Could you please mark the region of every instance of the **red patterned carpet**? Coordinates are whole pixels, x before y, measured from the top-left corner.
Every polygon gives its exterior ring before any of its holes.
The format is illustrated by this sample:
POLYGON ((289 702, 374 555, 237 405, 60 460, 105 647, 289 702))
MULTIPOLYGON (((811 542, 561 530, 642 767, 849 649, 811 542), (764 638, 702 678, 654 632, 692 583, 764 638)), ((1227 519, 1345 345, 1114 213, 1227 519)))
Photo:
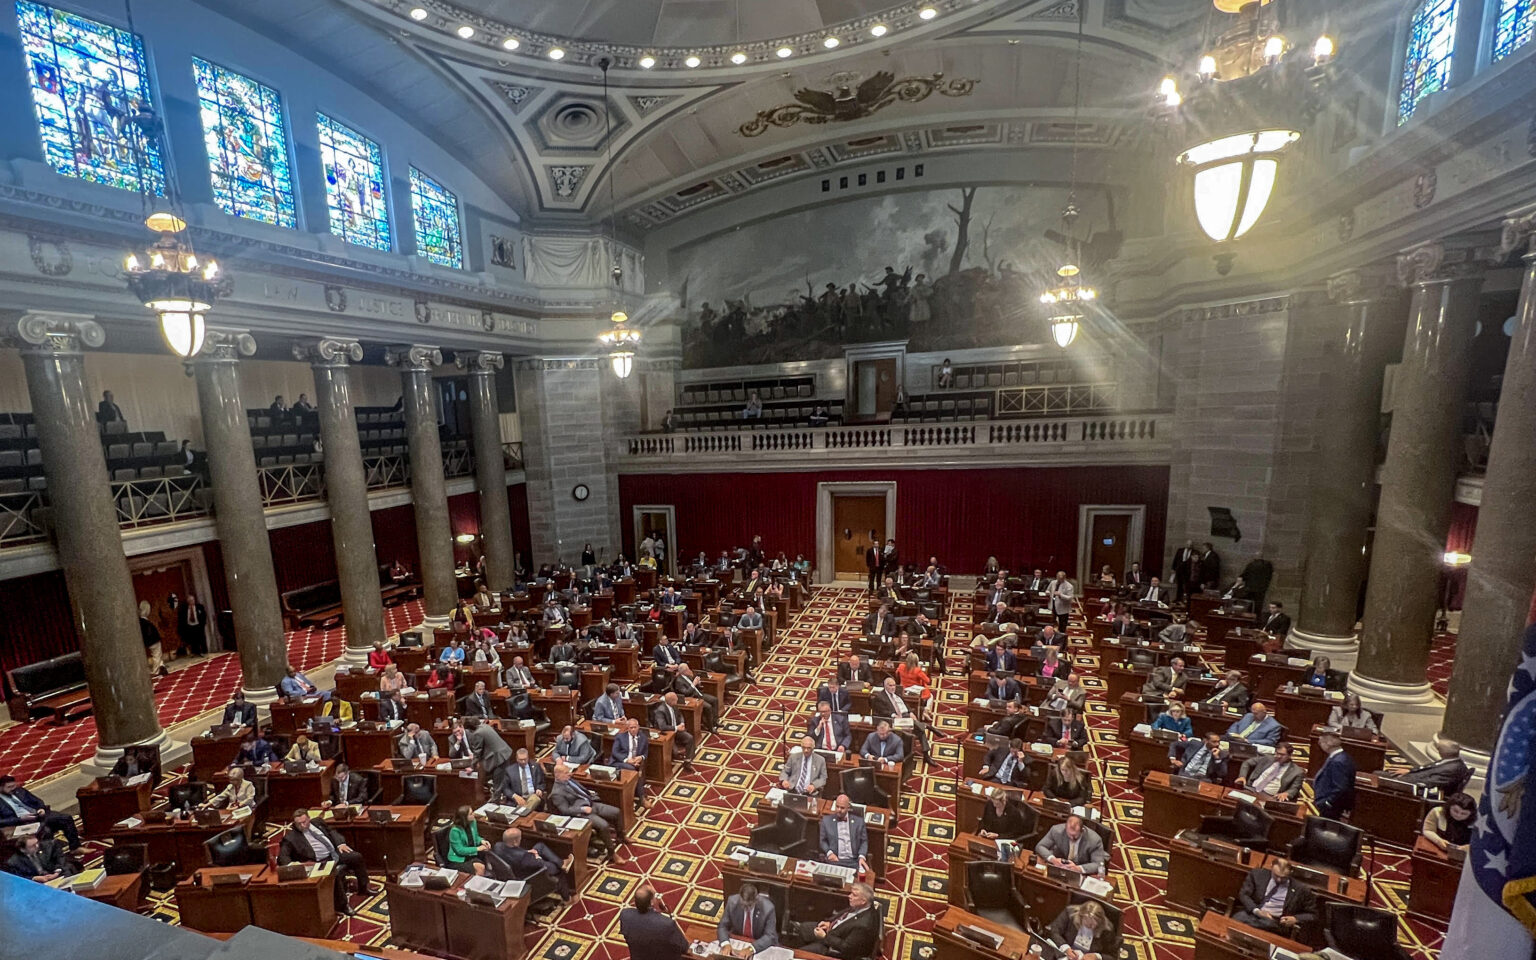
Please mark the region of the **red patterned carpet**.
POLYGON ((1444 699, 1448 694, 1448 686, 1454 662, 1457 637, 1455 633, 1437 634, 1431 641, 1427 677, 1435 693, 1444 699))
MULTIPOLYGON (((785 725, 802 726, 817 685, 829 672, 841 639, 863 615, 861 591, 829 588, 817 591, 804 611, 794 618, 759 675, 760 684, 740 694, 723 713, 719 735, 704 740, 694 774, 681 774, 669 784, 634 834, 627 860, 601 867, 572 903, 529 918, 528 951, 533 960, 621 960, 629 955, 616 926, 619 912, 641 880, 650 880, 676 916, 713 924, 722 906, 717 859, 747 836, 755 821, 753 803, 773 782, 785 725)), ((1124 905, 1125 959, 1192 960, 1195 917, 1165 905, 1166 849, 1140 835, 1141 795, 1123 781, 1126 753, 1117 743, 1115 717, 1100 695, 1097 678, 1089 676, 1093 770, 1106 797, 1105 814, 1116 834, 1111 875, 1117 901, 1124 905)), ((890 919, 884 960, 930 960, 932 920, 947 908, 947 846, 955 828, 953 800, 960 748, 954 740, 936 748, 945 765, 921 771, 902 792, 900 822, 890 838, 886 879, 876 889, 890 919)), ((354 901, 359 916, 340 921, 331 936, 375 947, 390 945, 387 908, 382 894, 354 901)), ((1403 912, 1407 893, 1407 856, 1380 852, 1366 860, 1375 880, 1372 902, 1403 912)), ((940 686, 943 708, 939 725, 949 734, 963 733, 966 695, 957 669, 940 686)), ((1416 960, 1436 957, 1443 934, 1441 929, 1407 919, 1400 924, 1399 938, 1416 960)), ((145 912, 166 923, 178 922, 175 904, 168 896, 155 894, 145 912)), ((970 636, 970 614, 962 602, 946 626, 955 642, 970 636)), ((1083 643, 1081 629, 1073 631, 1075 644, 1083 643)))
MULTIPOLYGON (((89 717, 60 727, 37 723, 19 724, 0 731, 0 770, 32 784, 66 771, 93 755, 98 740, 94 720, 89 717)), ((239 658, 235 653, 219 653, 155 681, 155 696, 160 725, 168 728, 226 703, 241 681, 239 658)), ((339 658, 345 647, 345 626, 328 630, 304 629, 286 634, 289 662, 302 670, 311 670, 339 658)), ((418 624, 424 615, 418 600, 385 609, 385 634, 392 635, 418 624)))

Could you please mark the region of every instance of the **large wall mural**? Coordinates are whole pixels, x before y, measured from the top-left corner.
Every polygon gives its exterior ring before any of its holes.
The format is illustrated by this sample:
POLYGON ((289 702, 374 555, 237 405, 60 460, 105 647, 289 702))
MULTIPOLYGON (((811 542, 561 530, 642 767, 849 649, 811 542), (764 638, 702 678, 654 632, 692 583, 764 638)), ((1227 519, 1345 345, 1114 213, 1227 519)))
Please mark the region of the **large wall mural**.
MULTIPOLYGON (((1050 336, 1037 296, 1065 255, 1059 231, 1065 189, 1003 186, 971 186, 861 198, 795 212, 702 239, 671 251, 669 275, 683 321, 684 364, 690 368, 837 357, 847 343, 908 338, 911 352, 1043 342, 1050 336)), ((1082 260, 1103 259, 1114 254, 1113 206, 1101 191, 1080 191, 1080 234, 1098 231, 1082 260)))

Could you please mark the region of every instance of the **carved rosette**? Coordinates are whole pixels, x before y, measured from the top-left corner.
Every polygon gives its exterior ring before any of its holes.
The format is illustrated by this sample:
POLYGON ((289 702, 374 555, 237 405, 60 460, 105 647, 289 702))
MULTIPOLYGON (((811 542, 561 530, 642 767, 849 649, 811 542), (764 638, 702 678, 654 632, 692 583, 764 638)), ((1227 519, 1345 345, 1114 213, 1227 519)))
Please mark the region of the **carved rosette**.
POLYGON ((456 354, 456 364, 460 369, 468 371, 472 374, 485 375, 493 374, 505 366, 505 358, 502 353, 490 351, 467 351, 456 354))
POLYGON ((236 363, 243 357, 253 356, 256 351, 256 341, 249 331, 242 330, 209 328, 206 333, 203 347, 196 356, 184 362, 188 368, 198 363, 236 363))
POLYGON ((1524 255, 1526 259, 1536 258, 1536 210, 1530 209, 1505 218, 1502 224, 1499 251, 1501 256, 1507 256, 1523 245, 1528 246, 1524 255))
POLYGON ((16 332, 23 353, 44 354, 81 354, 86 347, 95 348, 105 343, 105 332, 92 315, 61 313, 26 312, 16 322, 16 332))
POLYGON ((441 365, 443 361, 442 352, 438 347, 418 344, 392 346, 386 352, 385 362, 404 371, 430 373, 434 367, 441 365))
POLYGON ((363 349, 359 341, 353 339, 325 337, 317 339, 297 342, 293 345, 293 354, 296 360, 309 362, 312 367, 345 367, 352 363, 361 362, 363 355, 363 349))

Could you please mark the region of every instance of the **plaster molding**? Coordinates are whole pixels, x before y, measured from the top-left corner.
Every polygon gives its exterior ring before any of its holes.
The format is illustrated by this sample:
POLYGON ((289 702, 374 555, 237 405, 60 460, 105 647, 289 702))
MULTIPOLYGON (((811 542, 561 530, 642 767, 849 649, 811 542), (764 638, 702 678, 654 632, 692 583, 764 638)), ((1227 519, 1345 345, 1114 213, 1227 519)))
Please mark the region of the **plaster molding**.
POLYGON ((209 328, 206 332, 203 347, 197 355, 183 362, 189 369, 199 363, 236 363, 242 357, 250 357, 255 355, 257 348, 255 339, 248 330, 209 328))

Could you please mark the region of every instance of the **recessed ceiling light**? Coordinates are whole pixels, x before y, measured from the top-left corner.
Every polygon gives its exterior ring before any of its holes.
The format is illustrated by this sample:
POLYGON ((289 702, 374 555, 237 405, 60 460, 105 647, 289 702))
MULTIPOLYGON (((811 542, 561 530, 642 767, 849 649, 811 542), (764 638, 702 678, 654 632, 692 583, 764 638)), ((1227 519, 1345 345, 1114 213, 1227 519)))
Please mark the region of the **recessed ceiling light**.
POLYGON ((776 50, 776 55, 782 59, 790 57, 794 52, 792 48, 788 46, 782 46, 776 50))
POLYGON ((695 55, 691 55, 684 59, 684 65, 690 68, 695 68, 699 66, 701 62, 700 58, 695 55))
POLYGON ((937 15, 937 10, 932 7, 925 7, 918 12, 918 16, 923 20, 933 20, 937 15))
POLYGON ((502 48, 509 51, 516 51, 520 46, 520 42, 517 38, 509 36, 502 41, 502 48))
POLYGON ((639 58, 638 65, 643 69, 649 69, 653 68, 656 62, 655 58, 649 55, 639 58))
POLYGON ((564 58, 566 54, 562 47, 552 47, 547 51, 547 55, 550 59, 558 61, 564 58))
POLYGON ((874 37, 879 38, 884 36, 888 31, 888 27, 883 24, 875 24, 870 29, 870 34, 874 37))
POLYGON ((733 64, 740 65, 746 62, 748 56, 743 52, 739 51, 731 55, 730 59, 733 64))
POLYGON ((840 40, 834 36, 829 36, 823 39, 823 46, 828 49, 833 49, 840 45, 840 40))
POLYGON ((429 15, 427 10, 421 7, 414 7, 409 12, 410 18, 419 22, 425 20, 429 15))
POLYGON ((475 34, 475 28, 467 24, 458 27, 456 32, 459 37, 466 40, 471 39, 475 34))

